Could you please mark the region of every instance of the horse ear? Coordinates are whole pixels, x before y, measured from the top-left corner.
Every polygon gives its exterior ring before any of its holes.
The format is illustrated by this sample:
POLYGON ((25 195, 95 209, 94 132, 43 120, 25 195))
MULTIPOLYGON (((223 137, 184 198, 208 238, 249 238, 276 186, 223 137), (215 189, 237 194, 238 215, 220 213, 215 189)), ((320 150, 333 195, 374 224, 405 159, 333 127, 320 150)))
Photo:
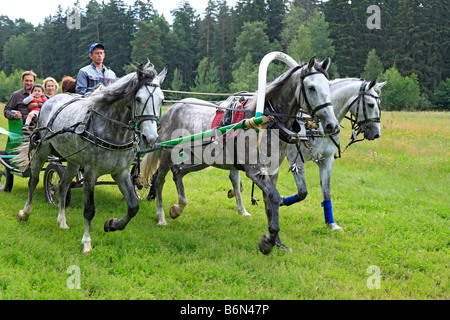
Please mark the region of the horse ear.
POLYGON ((314 56, 309 62, 308 65, 308 70, 312 70, 313 66, 314 67, 316 61, 314 56))
POLYGON ((372 89, 375 85, 376 84, 376 80, 378 79, 374 78, 376 79, 373 79, 370 83, 368 87, 368 90, 372 89))
POLYGON ((158 78, 160 79, 160 84, 162 84, 167 74, 168 70, 167 66, 158 74, 158 78))
POLYGON ((386 82, 378 83, 374 86, 375 93, 376 91, 379 96, 381 93, 382 86, 383 88, 388 82, 389 81, 384 81, 386 82))
POLYGON ((139 81, 143 79, 143 73, 144 75, 143 69, 144 71, 144 66, 145 65, 141 64, 137 67, 137 73, 138 79, 139 81))
POLYGON ((325 69, 323 70, 327 71, 331 63, 331 58, 329 56, 321 63, 322 69, 325 69))

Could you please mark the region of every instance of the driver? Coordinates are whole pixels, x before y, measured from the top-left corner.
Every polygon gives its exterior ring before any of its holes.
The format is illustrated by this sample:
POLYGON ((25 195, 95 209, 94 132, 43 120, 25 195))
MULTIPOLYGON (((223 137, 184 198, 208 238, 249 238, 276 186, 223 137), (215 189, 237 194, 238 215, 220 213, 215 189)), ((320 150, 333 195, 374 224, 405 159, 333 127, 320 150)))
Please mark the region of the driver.
POLYGON ((83 67, 79 72, 76 81, 76 93, 82 95, 91 94, 96 88, 98 84, 102 84, 107 86, 117 81, 117 78, 114 72, 109 68, 103 65, 103 61, 105 57, 105 46, 100 43, 95 43, 90 46, 89 52, 89 56, 92 61, 90 65, 83 67))

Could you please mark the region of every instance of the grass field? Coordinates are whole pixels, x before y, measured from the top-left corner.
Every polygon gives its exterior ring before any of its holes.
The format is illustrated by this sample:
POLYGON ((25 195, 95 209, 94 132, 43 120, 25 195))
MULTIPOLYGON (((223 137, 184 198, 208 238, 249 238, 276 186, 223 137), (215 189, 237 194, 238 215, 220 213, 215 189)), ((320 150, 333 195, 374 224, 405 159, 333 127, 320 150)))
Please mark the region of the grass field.
MULTIPOLYGON (((384 299, 450 299, 450 244, 449 199, 450 113, 424 113, 384 112, 382 120, 382 138, 373 142, 365 141, 350 147, 340 160, 336 160, 332 180, 332 195, 335 220, 344 229, 345 233, 333 233, 324 226, 317 166, 311 162, 307 164, 308 197, 303 203, 280 209, 281 240, 294 250, 288 253, 275 249, 269 256, 261 255, 257 245, 260 237, 267 232, 267 221, 262 204, 252 207, 250 199, 251 182, 244 179, 244 201, 253 218, 243 218, 237 214, 235 200, 226 198, 226 192, 230 187, 228 173, 214 168, 186 176, 185 183, 189 204, 180 218, 172 220, 167 216, 168 226, 158 228, 155 214, 156 203, 143 201, 139 213, 123 232, 106 233, 102 230, 105 220, 112 217, 121 217, 126 209, 126 204, 116 186, 100 186, 96 188, 96 214, 92 228, 93 250, 88 256, 82 254, 81 238, 84 230, 83 209, 83 193, 81 189, 72 189, 72 202, 66 213, 70 230, 60 230, 56 222, 57 208, 45 202, 41 181, 35 194, 33 213, 28 222, 17 222, 16 215, 25 203, 27 195, 27 180, 16 176, 12 193, 0 193, 0 299, 204 299, 237 300, 384 299), (73 289, 74 279, 79 279, 79 289, 73 289)), ((296 192, 286 161, 281 168, 278 189, 284 197, 296 192)), ((177 197, 174 186, 168 175, 164 191, 166 215, 177 197)), ((0 125, 6 129, 6 122, 1 116, 0 125)), ((349 124, 346 120, 342 123, 348 133, 349 124)), ((1 137, 0 144, 4 150, 5 139, 1 137)))

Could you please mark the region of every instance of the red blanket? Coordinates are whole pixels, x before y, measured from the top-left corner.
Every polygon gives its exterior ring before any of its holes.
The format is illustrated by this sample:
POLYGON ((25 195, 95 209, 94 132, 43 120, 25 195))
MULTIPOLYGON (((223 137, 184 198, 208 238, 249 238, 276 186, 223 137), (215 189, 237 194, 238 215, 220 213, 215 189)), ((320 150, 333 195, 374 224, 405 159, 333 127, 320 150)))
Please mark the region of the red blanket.
MULTIPOLYGON (((216 110, 216 115, 212 123, 211 129, 212 127, 212 129, 218 127, 219 127, 221 121, 223 117, 225 112, 220 110, 216 110)), ((245 113, 243 112, 237 111, 233 111, 233 118, 232 124, 238 123, 244 119, 245 113)), ((243 110, 246 103, 249 99, 245 99, 237 109, 239 110, 243 110)))

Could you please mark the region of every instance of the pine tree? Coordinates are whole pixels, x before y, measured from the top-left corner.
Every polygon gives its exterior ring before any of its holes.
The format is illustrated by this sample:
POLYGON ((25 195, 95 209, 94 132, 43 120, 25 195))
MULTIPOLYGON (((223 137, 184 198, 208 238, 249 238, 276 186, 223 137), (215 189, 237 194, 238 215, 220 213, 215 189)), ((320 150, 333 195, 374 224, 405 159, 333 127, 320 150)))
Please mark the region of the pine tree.
POLYGON ((138 21, 137 24, 138 30, 135 35, 134 39, 131 42, 132 48, 132 52, 131 57, 133 62, 145 64, 149 59, 158 71, 164 67, 163 56, 163 50, 160 38, 161 32, 157 25, 148 23, 143 21, 138 21))
POLYGON ((200 37, 198 43, 198 58, 201 59, 204 57, 211 58, 213 54, 214 48, 214 39, 215 33, 214 33, 216 25, 217 5, 214 0, 208 0, 208 4, 206 8, 204 13, 204 17, 199 23, 199 35, 200 37))
POLYGON ((171 12, 174 18, 171 35, 171 42, 173 56, 170 58, 174 60, 171 68, 178 67, 182 73, 184 83, 187 87, 191 87, 193 83, 193 79, 196 68, 198 64, 198 59, 195 53, 195 48, 197 48, 197 44, 198 34, 197 35, 199 17, 195 10, 191 7, 187 1, 182 1, 178 7, 171 12))
POLYGON ((286 0, 267 0, 267 12, 266 17, 267 29, 267 33, 270 41, 272 42, 276 40, 281 41, 281 35, 283 28, 283 20, 287 10, 286 0))
POLYGON ((258 85, 258 64, 253 63, 253 59, 250 52, 248 52, 244 60, 237 69, 233 70, 232 73, 233 77, 233 81, 230 85, 230 90, 235 93, 243 91, 252 92, 256 92, 258 85))
POLYGON ((364 68, 364 72, 362 75, 363 78, 369 81, 376 78, 381 74, 383 73, 384 69, 381 61, 377 55, 375 49, 372 49, 368 54, 365 67, 364 68))
MULTIPOLYGON (((218 70, 217 69, 213 62, 209 61, 209 59, 205 57, 205 58, 201 60, 198 66, 194 83, 194 87, 191 88, 191 91, 195 92, 212 93, 217 93, 220 91, 218 70)), ((211 96, 206 96, 201 95, 197 98, 205 100, 212 100, 211 96)))
POLYGON ((226 0, 221 0, 218 5, 217 21, 214 34, 214 44, 213 59, 219 70, 221 87, 228 87, 228 86, 232 79, 231 68, 232 70, 232 61, 234 57, 233 51, 235 40, 232 36, 232 25, 231 8, 228 7, 226 0))
POLYGON ((125 75, 124 66, 128 65, 131 60, 131 42, 133 35, 134 23, 132 13, 132 11, 127 8, 125 3, 121 0, 110 0, 110 2, 106 4, 103 10, 103 34, 100 35, 100 41, 106 46, 106 51, 105 64, 109 67, 116 73, 118 77, 125 75))
POLYGON ((236 60, 234 67, 235 69, 239 67, 242 62, 247 58, 247 54, 250 53, 252 60, 253 64, 259 64, 261 60, 265 55, 271 51, 270 41, 265 31, 266 27, 265 23, 261 22, 255 22, 251 23, 244 23, 242 33, 238 37, 234 49, 236 60))

